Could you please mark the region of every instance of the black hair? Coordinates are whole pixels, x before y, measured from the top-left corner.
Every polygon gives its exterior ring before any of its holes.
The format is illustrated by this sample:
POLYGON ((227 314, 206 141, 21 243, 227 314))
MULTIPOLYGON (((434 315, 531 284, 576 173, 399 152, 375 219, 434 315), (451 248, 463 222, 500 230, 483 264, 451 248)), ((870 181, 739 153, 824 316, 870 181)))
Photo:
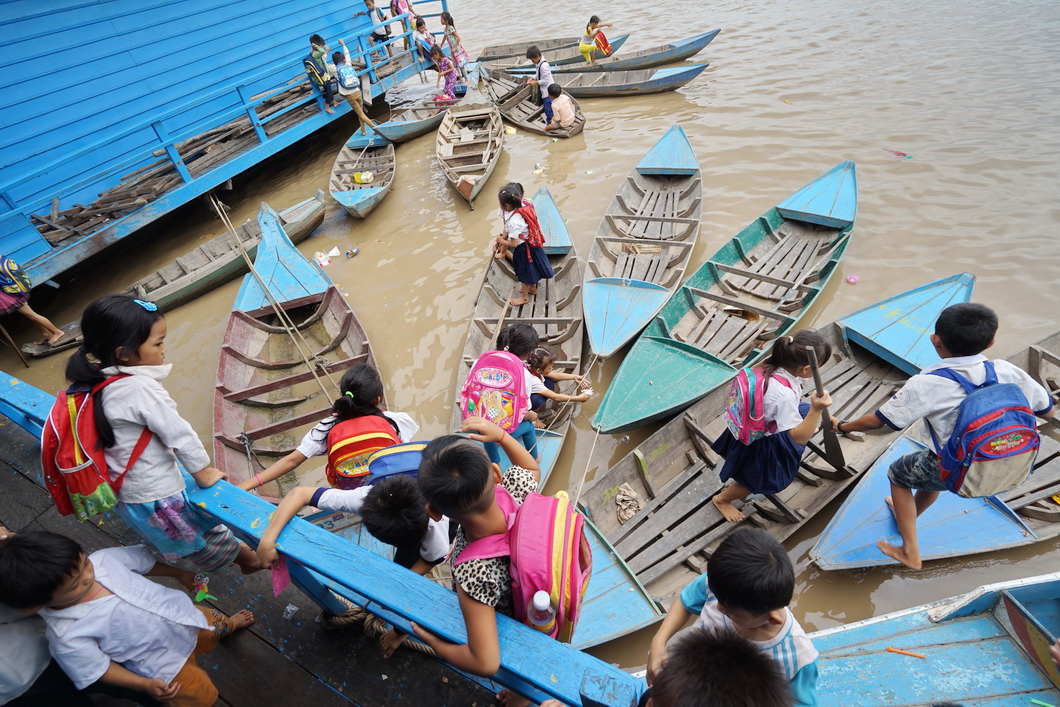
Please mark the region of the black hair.
POLYGON ((440 19, 448 25, 455 29, 455 22, 450 12, 446 11, 440 13, 440 19))
POLYGON ((542 55, 540 49, 536 45, 532 45, 528 47, 525 55, 527 59, 533 60, 541 57, 542 55))
POLYGON ((522 184, 517 182, 510 182, 504 186, 510 190, 518 197, 521 203, 524 196, 524 188, 522 184))
POLYGON ((696 630, 682 635, 667 647, 667 660, 651 688, 651 704, 655 707, 743 707, 747 705, 758 707, 790 707, 794 701, 789 682, 772 657, 732 630, 722 630, 717 632, 696 630))
POLYGON ((977 303, 957 303, 943 310, 935 324, 935 333, 941 340, 948 353, 955 357, 976 355, 988 348, 993 341, 998 327, 998 319, 996 313, 985 305, 977 303))
POLYGON ((416 19, 415 25, 416 29, 420 29, 421 25, 425 28, 426 28, 426 24, 425 20, 421 17, 420 17, 416 19))
POLYGON ((598 24, 601 22, 601 19, 596 15, 592 15, 587 25, 598 24))
POLYGON ((545 370, 550 363, 554 363, 555 357, 548 348, 539 346, 531 351, 531 353, 527 356, 526 361, 531 371, 541 373, 545 370))
POLYGON ((540 341, 539 335, 530 324, 516 322, 505 327, 498 336, 497 345, 497 350, 506 350, 523 360, 538 346, 540 341))
POLYGON ((444 57, 444 53, 439 45, 436 44, 431 46, 429 53, 432 56, 444 57))
MULTIPOLYGON (((121 365, 149 339, 152 327, 163 317, 162 312, 149 310, 128 295, 109 295, 91 302, 82 314, 81 323, 83 343, 67 362, 65 375, 69 382, 76 386, 92 386, 102 382, 107 378, 101 369, 121 365)), ((113 431, 102 410, 102 395, 94 395, 93 401, 98 434, 103 447, 110 447, 115 444, 113 431)))
POLYGON ((425 447, 418 475, 419 486, 427 502, 437 511, 458 522, 470 514, 482 512, 488 508, 493 499, 484 493, 489 486, 492 465, 482 446, 458 435, 445 435, 434 440, 425 447))
POLYGON ((310 38, 311 45, 316 45, 322 47, 326 44, 324 39, 321 35, 317 34, 313 34, 310 38))
POLYGON ((333 53, 332 58, 334 64, 337 65, 345 63, 345 55, 341 52, 337 51, 333 53))
POLYGON ((549 96, 553 98, 559 97, 562 93, 562 87, 557 83, 553 83, 549 85, 547 91, 549 96))
POLYGON ((814 330, 801 330, 790 336, 783 336, 777 339, 773 346, 770 356, 763 368, 766 376, 766 389, 768 387, 771 374, 779 368, 800 368, 811 364, 811 357, 807 347, 813 346, 819 365, 823 367, 832 354, 832 348, 830 343, 814 330))
POLYGON ((16 609, 28 609, 46 606, 61 587, 80 570, 84 551, 77 542, 65 536, 47 531, 28 531, 12 535, 0 541, 0 602, 16 609))
POLYGON ((428 518, 425 507, 426 502, 416 479, 405 474, 386 478, 371 486, 365 497, 360 514, 366 529, 376 538, 391 545, 399 546, 420 545, 428 527, 428 518))
POLYGON ((522 205, 521 195, 517 194, 515 190, 510 187, 510 185, 506 185, 499 190, 498 195, 498 199, 501 207, 506 211, 513 211, 520 208, 522 205))
POLYGON ((338 422, 372 415, 376 415, 387 421, 394 429, 396 434, 401 434, 397 423, 385 415, 375 401, 383 396, 383 385, 377 370, 365 362, 351 367, 341 378, 339 387, 342 394, 334 402, 332 408, 334 415, 332 426, 338 422))
POLYGON ((707 581, 710 590, 721 604, 731 608, 741 609, 757 616, 785 607, 790 603, 793 595, 795 578, 792 563, 782 545, 765 530, 745 528, 734 531, 722 542, 707 561, 707 581))

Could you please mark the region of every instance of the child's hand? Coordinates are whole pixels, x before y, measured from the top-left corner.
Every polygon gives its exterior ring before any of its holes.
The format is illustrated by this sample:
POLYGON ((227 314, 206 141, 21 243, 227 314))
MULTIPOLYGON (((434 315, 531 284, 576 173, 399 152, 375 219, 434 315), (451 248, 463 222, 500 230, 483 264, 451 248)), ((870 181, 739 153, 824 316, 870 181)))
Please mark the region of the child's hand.
POLYGON ((591 382, 584 376, 575 376, 575 379, 578 383, 581 388, 591 388, 591 382))
POLYGON ((273 567, 279 560, 279 554, 273 543, 259 543, 255 553, 262 566, 267 567, 273 567))
POLYGON ((145 692, 155 699, 161 701, 169 701, 176 697, 181 687, 179 683, 168 683, 161 679, 158 678, 154 679, 146 679, 141 691, 145 692))
POLYGON ((649 652, 649 657, 647 665, 647 682, 649 686, 653 684, 657 678, 666 662, 668 655, 665 646, 657 647, 653 644, 649 652))
POLYGON ((810 400, 811 408, 815 411, 819 412, 833 403, 828 391, 824 390, 822 396, 818 396, 816 392, 811 393, 810 400))
POLYGON ((498 425, 482 417, 469 417, 461 423, 460 432, 470 432, 469 438, 476 441, 485 442, 499 442, 503 437, 505 433, 498 425))
POLYGON ((583 392, 577 396, 571 397, 572 401, 581 403, 589 400, 590 396, 588 392, 583 392))
POLYGON ((341 39, 338 39, 339 44, 343 46, 344 47, 346 46, 344 40, 340 38, 341 39))
POLYGON ((838 431, 838 427, 840 420, 839 418, 834 415, 829 415, 830 419, 831 419, 832 427, 838 431))
POLYGON ((207 488, 213 485, 219 481, 228 477, 227 473, 213 467, 207 467, 192 475, 197 484, 200 488, 207 488))

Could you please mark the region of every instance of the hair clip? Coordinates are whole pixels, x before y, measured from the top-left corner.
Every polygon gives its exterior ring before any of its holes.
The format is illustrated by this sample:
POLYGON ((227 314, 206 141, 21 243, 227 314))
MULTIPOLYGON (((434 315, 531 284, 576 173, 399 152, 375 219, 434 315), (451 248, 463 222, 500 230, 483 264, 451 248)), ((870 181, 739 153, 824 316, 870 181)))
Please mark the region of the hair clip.
POLYGON ((156 304, 152 302, 138 299, 134 299, 134 302, 140 306, 147 311, 151 312, 155 312, 159 309, 156 304))
POLYGON ((347 391, 343 394, 346 396, 350 397, 351 399, 355 399, 355 397, 354 393, 350 391, 347 391))

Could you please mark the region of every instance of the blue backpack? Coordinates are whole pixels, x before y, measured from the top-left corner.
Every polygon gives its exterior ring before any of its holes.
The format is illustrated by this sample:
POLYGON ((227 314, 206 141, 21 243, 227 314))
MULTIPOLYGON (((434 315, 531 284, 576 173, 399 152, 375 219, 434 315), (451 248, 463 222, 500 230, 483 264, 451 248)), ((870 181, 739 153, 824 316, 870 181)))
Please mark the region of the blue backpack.
POLYGON ((339 84, 346 89, 360 89, 360 82, 355 69, 347 63, 336 65, 336 72, 339 84))
POLYGON ((976 386, 963 376, 950 369, 941 369, 928 373, 960 383, 967 394, 958 408, 957 420, 952 434, 943 447, 931 426, 927 425, 939 457, 941 479, 951 491, 968 498, 991 496, 1013 489, 1027 479, 1031 472, 1040 441, 1037 431, 1035 415, 1024 393, 1016 384, 998 382, 993 362, 985 361, 986 379, 981 385, 976 386))
POLYGON ((304 68, 312 83, 317 87, 321 87, 328 79, 328 73, 326 68, 321 66, 314 58, 311 54, 303 59, 304 68))

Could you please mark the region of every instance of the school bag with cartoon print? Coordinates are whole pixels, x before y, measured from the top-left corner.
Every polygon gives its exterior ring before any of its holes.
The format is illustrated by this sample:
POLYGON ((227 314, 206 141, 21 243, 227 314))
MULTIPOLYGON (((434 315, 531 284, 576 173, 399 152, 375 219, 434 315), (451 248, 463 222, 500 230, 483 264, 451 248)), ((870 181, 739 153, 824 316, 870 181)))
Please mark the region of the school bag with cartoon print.
POLYGON ((93 386, 77 385, 59 393, 43 427, 41 446, 42 469, 46 486, 62 515, 75 515, 81 521, 109 511, 118 504, 117 496, 125 476, 138 460, 152 437, 152 432, 146 426, 134 446, 124 472, 111 482, 102 443, 96 425, 95 397, 108 385, 129 374, 112 376, 93 386))
POLYGON ((508 491, 500 486, 495 486, 496 499, 507 520, 508 532, 477 539, 467 544, 459 556, 453 559, 454 566, 473 560, 509 556, 512 598, 516 619, 530 626, 527 608, 537 591, 549 593, 551 607, 555 613, 555 621, 548 635, 563 642, 570 642, 581 613, 582 604, 592 570, 592 553, 585 532, 585 517, 574 509, 567 494, 562 491, 555 496, 545 496, 531 491, 520 506, 508 491))
POLYGON ((940 477, 950 491, 969 498, 991 496, 1010 490, 1021 484, 1030 475, 1040 442, 1034 413, 1023 391, 1015 383, 999 383, 993 362, 985 360, 986 374, 984 382, 977 386, 952 369, 939 369, 927 373, 957 382, 967 394, 958 407, 957 420, 950 438, 941 445, 931 425, 927 426, 939 458, 940 477))
POLYGON ((336 68, 336 72, 338 81, 341 86, 346 89, 360 89, 360 81, 354 68, 347 63, 341 63, 336 68))
POLYGON ((31 284, 28 274, 12 259, 6 256, 0 256, 0 289, 5 293, 12 295, 20 295, 29 292, 31 284))
POLYGON ((765 420, 764 395, 767 377, 792 390, 790 382, 781 376, 774 374, 769 377, 765 376, 763 368, 742 368, 737 374, 730 387, 729 400, 723 414, 725 422, 733 436, 746 446, 762 438, 776 432, 776 422, 765 420))
POLYGON ((490 420, 509 433, 516 429, 530 408, 530 401, 526 383, 526 371, 524 363, 516 356, 507 351, 493 351, 482 354, 475 362, 461 391, 461 412, 463 420, 475 415, 490 420))
POLYGON ((368 461, 373 452, 400 443, 394 427, 386 417, 372 414, 341 421, 332 426, 327 435, 328 453, 328 461, 326 469, 326 477, 333 487, 345 490, 359 488, 368 478, 370 473, 368 461))

